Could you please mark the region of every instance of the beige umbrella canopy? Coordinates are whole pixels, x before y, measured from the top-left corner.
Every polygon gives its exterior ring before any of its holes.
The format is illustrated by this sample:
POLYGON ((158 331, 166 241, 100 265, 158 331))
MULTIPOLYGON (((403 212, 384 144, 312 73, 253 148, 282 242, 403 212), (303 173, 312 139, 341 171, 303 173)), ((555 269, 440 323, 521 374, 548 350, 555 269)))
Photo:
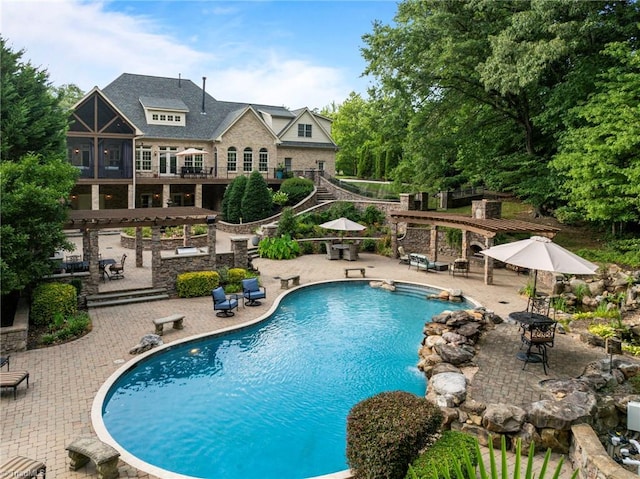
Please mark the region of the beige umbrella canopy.
POLYGON ((201 154, 205 155, 209 153, 208 152, 203 150, 201 150, 194 148, 189 148, 180 152, 176 153, 176 156, 185 156, 201 154))
POLYGON ((366 227, 345 217, 342 217, 337 219, 326 222, 319 225, 321 228, 343 231, 361 231, 367 228, 366 227))
POLYGON ((598 266, 554 243, 548 237, 532 236, 531 238, 501 245, 494 246, 480 253, 506 263, 525 268, 535 270, 534 277, 533 294, 535 290, 538 270, 569 274, 592 275, 596 272, 598 266))

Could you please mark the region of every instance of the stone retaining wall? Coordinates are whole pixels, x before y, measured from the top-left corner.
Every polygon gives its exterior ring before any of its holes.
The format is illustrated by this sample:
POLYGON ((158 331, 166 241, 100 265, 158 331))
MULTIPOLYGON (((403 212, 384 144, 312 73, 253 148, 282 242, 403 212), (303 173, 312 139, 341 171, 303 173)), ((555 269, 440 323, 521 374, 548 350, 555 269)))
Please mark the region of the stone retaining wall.
MULTIPOLYGON (((175 250, 176 248, 184 246, 184 237, 177 237, 175 238, 161 238, 160 242, 161 244, 161 250, 168 251, 175 250)), ((208 246, 208 241, 207 234, 195 235, 190 237, 188 246, 203 247, 208 246)), ((120 243, 123 248, 134 250, 135 248, 135 237, 127 235, 124 233, 120 233, 120 243)), ((143 249, 146 251, 151 251, 152 247, 151 246, 152 242, 151 238, 143 238, 143 249)))
POLYGON ((21 298, 19 302, 15 316, 13 325, 0 328, 0 351, 3 356, 13 352, 26 351, 27 345, 29 326, 29 308, 28 303, 25 299, 21 298))
POLYGON ((608 455, 594 431, 588 424, 578 424, 571 427, 572 437, 572 442, 569 454, 569 458, 574 468, 579 471, 578 476, 579 479, 633 479, 638 477, 636 474, 626 470, 619 465, 608 455))

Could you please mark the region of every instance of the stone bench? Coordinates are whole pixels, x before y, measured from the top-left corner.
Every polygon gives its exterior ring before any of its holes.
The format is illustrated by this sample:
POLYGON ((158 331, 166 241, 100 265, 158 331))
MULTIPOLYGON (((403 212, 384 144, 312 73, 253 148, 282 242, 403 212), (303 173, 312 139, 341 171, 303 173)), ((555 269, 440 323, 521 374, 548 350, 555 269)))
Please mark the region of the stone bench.
POLYGON ((162 336, 163 334, 163 325, 170 322, 173 323, 173 329, 183 329, 183 320, 186 315, 175 314, 170 316, 159 318, 153 320, 153 324, 155 325, 155 334, 162 336))
POLYGON ((99 479, 112 479, 119 476, 118 463, 120 453, 111 446, 92 436, 84 436, 76 439, 65 448, 69 451, 70 463, 70 470, 75 471, 86 465, 90 460, 94 462, 99 479))
POLYGON ((288 289, 290 284, 294 286, 298 286, 300 283, 300 276, 298 275, 289 275, 291 276, 282 277, 280 278, 281 282, 281 289, 288 289))
POLYGON ((360 271, 362 277, 365 277, 365 268, 363 267, 356 267, 352 268, 344 268, 345 278, 349 277, 349 271, 360 271))

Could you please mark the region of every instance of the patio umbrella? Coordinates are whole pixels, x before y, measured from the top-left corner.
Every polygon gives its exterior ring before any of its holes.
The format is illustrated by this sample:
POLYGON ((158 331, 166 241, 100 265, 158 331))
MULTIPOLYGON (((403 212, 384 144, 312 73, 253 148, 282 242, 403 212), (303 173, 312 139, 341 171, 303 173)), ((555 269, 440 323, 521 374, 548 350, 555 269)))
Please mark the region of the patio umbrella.
POLYGON ((202 154, 208 154, 208 152, 194 148, 189 148, 180 152, 176 153, 176 156, 184 156, 202 154))
POLYGON ((361 231, 367 228, 366 227, 345 217, 342 217, 337 219, 320 224, 319 226, 326 229, 341 231, 341 237, 345 231, 361 231))
POLYGON ((597 270, 598 266, 554 243, 548 237, 532 236, 532 238, 495 246, 480 252, 485 255, 506 263, 525 268, 534 270, 533 296, 535 294, 538 270, 569 274, 592 275, 597 270))

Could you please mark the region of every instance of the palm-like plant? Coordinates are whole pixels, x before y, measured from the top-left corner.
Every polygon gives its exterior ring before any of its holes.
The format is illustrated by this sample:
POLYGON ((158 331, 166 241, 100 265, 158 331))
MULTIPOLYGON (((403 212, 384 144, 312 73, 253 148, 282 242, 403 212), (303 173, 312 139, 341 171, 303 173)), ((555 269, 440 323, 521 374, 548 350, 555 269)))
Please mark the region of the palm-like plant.
MULTIPOLYGON (((489 465, 485 465, 477 438, 475 444, 478 461, 478 475, 472 463, 467 452, 463 450, 463 460, 461 461, 456 458, 452 458, 452 463, 444 466, 433 465, 426 476, 418 476, 409 465, 408 479, 458 479, 467 478, 492 479, 535 479, 547 479, 547 471, 551 455, 551 449, 547 449, 542 466, 538 475, 534 477, 533 460, 535 452, 534 444, 532 442, 529 450, 526 470, 524 476, 521 476, 521 441, 518 437, 516 444, 515 462, 512 474, 508 473, 506 439, 503 435, 501 441, 501 450, 500 467, 498 467, 491 437, 489 437, 489 465)), ((559 479, 564 459, 562 456, 554 472, 548 479, 559 479)), ((579 471, 574 471, 570 479, 576 479, 579 471)))

